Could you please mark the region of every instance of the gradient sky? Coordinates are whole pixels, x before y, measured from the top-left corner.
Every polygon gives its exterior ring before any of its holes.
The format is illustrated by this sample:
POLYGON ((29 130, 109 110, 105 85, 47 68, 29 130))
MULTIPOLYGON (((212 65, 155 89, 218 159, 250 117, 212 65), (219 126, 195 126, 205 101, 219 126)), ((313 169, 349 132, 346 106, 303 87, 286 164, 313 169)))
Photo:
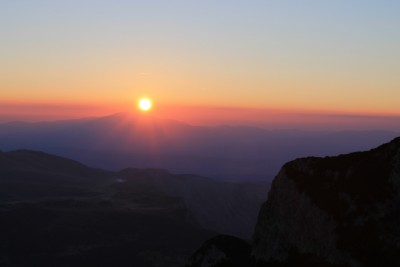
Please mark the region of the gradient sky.
POLYGON ((339 0, 335 1, 306 0, 236 1, 145 0, 141 1, 75 1, 24 1, 0 1, 0 102, 3 106, 2 113, 7 113, 6 107, 30 105, 94 105, 116 110, 135 102, 138 97, 146 95, 161 105, 210 106, 312 111, 321 112, 400 115, 400 1, 339 0))

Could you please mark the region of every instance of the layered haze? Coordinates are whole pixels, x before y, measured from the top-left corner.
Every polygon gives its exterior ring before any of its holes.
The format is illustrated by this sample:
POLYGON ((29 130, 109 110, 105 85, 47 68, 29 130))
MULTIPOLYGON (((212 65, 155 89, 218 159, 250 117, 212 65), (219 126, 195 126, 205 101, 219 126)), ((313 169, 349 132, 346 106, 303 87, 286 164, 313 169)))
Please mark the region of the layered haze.
POLYGON ((160 119, 149 114, 127 113, 117 113, 110 116, 73 120, 27 123, 29 122, 13 122, 0 124, 0 146, 3 150, 28 149, 39 150, 73 158, 91 166, 117 170, 127 167, 148 167, 163 168, 179 173, 195 173, 220 180, 237 181, 271 181, 281 166, 287 161, 297 157, 335 155, 357 150, 365 150, 398 136, 400 131, 390 130, 356 130, 351 131, 282 129, 278 130, 269 130, 255 127, 222 125, 214 126, 196 126, 174 120, 160 119))

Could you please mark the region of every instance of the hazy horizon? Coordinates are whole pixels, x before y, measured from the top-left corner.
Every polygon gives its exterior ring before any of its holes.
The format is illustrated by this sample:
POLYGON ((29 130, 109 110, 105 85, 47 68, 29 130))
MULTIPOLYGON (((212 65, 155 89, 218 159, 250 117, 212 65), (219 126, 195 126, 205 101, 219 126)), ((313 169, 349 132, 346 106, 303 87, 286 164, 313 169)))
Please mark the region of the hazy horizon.
POLYGON ((176 120, 188 124, 202 126, 217 126, 222 125, 255 127, 272 130, 284 130, 282 129, 315 131, 322 130, 330 131, 335 130, 375 130, 400 131, 400 116, 394 115, 370 114, 360 114, 308 111, 262 109, 233 107, 203 106, 155 106, 153 110, 146 114, 138 110, 134 104, 130 107, 123 109, 116 108, 105 109, 101 106, 79 105, 35 104, 20 104, 16 105, 8 104, 0 105, 0 123, 15 122, 15 121, 28 122, 38 122, 106 117, 114 114, 123 113, 131 114, 134 117, 150 117, 160 119, 176 120))

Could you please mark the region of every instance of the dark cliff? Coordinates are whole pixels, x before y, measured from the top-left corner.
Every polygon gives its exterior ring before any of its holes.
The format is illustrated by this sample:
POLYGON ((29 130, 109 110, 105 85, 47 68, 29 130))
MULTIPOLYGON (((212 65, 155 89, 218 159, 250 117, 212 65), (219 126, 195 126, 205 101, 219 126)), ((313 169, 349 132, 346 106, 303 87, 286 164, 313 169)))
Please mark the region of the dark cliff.
MULTIPOLYGON (((234 257, 224 252, 232 245, 219 243, 218 251, 212 240, 207 243, 191 257, 190 267, 200 266, 221 267, 248 266, 265 267, 297 267, 301 266, 314 267, 353 267, 400 266, 400 137, 391 142, 369 151, 331 157, 319 158, 313 157, 297 159, 285 164, 273 182, 267 201, 262 205, 254 232, 251 253, 244 249, 235 251, 234 257), (241 262, 235 261, 240 256, 241 262)), ((233 243, 240 242, 236 239, 233 243)))
POLYGON ((400 137, 373 150, 334 157, 316 158, 315 157, 298 159, 285 164, 273 182, 267 201, 261 208, 254 235, 252 256, 261 266, 400 266, 400 137))

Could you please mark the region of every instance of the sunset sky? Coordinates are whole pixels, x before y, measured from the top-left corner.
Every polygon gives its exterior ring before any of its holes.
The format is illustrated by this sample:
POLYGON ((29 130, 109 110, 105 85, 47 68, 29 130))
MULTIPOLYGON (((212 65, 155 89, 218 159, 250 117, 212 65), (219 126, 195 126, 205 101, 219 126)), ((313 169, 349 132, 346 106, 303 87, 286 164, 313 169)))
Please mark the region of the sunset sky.
POLYGON ((383 115, 400 115, 400 1, 341 0, 335 1, 304 0, 222 1, 159 0, 133 1, 78 0, 60 1, 20 1, 0 2, 0 115, 32 115, 32 110, 60 117, 65 113, 75 117, 84 116, 94 109, 109 113, 122 111, 135 106, 139 97, 147 96, 153 99, 156 113, 158 107, 189 108, 200 107, 280 110, 294 112, 383 115))

